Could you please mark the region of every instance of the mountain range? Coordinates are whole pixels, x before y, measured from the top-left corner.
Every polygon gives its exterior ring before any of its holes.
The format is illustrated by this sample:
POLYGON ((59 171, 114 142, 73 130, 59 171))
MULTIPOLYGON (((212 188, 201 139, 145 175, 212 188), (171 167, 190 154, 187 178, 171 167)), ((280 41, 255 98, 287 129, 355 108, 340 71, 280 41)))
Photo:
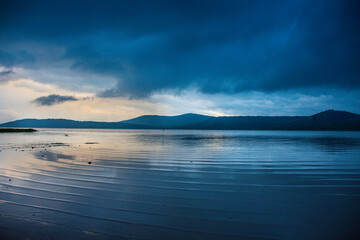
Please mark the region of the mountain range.
POLYGON ((128 120, 117 122, 78 121, 63 119, 23 119, 0 124, 0 127, 43 128, 87 128, 110 129, 190 129, 213 130, 319 130, 342 131, 360 131, 360 115, 344 111, 327 110, 310 116, 227 116, 217 117, 194 114, 186 114, 175 116, 146 115, 128 120))

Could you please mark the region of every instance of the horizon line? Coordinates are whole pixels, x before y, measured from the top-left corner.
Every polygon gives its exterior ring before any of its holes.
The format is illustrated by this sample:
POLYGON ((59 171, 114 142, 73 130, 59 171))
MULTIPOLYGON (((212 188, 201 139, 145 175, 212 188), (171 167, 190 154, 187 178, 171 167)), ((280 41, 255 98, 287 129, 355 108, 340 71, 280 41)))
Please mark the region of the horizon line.
POLYGON ((16 121, 25 120, 65 120, 83 122, 93 122, 114 123, 118 123, 127 121, 142 117, 177 117, 187 115, 197 115, 207 117, 211 117, 215 118, 220 117, 308 117, 313 116, 317 114, 330 111, 339 112, 345 112, 353 114, 360 115, 359 113, 356 113, 348 111, 331 109, 327 109, 310 115, 276 115, 272 116, 268 115, 225 115, 217 116, 207 115, 195 113, 187 113, 175 115, 162 115, 154 114, 142 115, 127 119, 123 120, 116 121, 108 121, 86 120, 80 120, 64 118, 24 118, 12 120, 4 122, 1 122, 0 125, 3 124, 16 121))

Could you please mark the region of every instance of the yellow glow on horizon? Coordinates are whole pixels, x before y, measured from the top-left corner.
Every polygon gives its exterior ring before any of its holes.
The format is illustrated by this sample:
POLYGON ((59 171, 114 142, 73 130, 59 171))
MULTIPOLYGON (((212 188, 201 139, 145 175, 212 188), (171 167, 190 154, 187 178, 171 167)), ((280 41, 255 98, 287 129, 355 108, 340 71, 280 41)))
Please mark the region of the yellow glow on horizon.
POLYGON ((148 114, 153 114, 156 110, 156 104, 147 102, 140 100, 129 100, 125 98, 96 98, 94 93, 89 93, 70 91, 61 89, 54 85, 41 83, 28 78, 13 80, 0 84, 0 95, 1 113, 9 117, 0 120, 2 122, 24 118, 67 118, 77 120, 110 121, 117 121, 124 120, 141 115, 148 114), (36 98, 46 96, 51 94, 73 96, 79 99, 79 101, 72 101, 50 106, 40 106, 31 102, 36 98))

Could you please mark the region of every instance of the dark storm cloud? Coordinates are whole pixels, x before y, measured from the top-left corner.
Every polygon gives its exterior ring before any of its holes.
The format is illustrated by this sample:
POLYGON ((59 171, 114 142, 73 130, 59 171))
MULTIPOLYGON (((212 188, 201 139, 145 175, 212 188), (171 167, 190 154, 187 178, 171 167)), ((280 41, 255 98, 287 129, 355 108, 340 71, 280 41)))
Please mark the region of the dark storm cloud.
POLYGON ((69 63, 72 70, 97 75, 115 77, 118 81, 117 86, 100 94, 103 97, 127 96, 132 97, 145 97, 154 92, 169 89, 181 90, 190 87, 194 87, 205 93, 234 93, 251 90, 255 90, 264 92, 290 89, 322 87, 333 87, 345 89, 360 88, 360 22, 358 1, 327 0, 323 1, 265 1, 95 1, 77 2, 63 1, 57 4, 51 1, 2 1, 0 16, 0 43, 11 50, 0 49, 0 64, 8 67, 32 60, 21 56, 34 56, 31 67, 44 68, 48 62, 40 61, 44 56, 48 57, 52 53, 51 49, 60 48, 64 50, 60 56, 54 56, 53 61, 59 64, 69 63), (44 53, 34 52, 32 47, 45 46, 50 50, 44 53))
POLYGON ((32 102, 39 105, 44 106, 50 106, 63 103, 69 101, 76 101, 80 100, 72 96, 64 96, 53 94, 51 95, 45 96, 34 99, 32 102))

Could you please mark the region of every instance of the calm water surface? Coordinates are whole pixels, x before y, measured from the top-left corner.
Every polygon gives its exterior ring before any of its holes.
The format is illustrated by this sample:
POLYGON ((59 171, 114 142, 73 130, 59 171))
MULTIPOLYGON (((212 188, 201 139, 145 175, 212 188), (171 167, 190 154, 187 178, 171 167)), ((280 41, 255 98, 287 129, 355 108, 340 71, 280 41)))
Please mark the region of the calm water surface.
POLYGON ((35 133, 22 133, 0 134, 0 239, 302 239, 360 239, 360 132, 297 132, 275 131, 221 131, 95 130, 43 129, 35 133))

